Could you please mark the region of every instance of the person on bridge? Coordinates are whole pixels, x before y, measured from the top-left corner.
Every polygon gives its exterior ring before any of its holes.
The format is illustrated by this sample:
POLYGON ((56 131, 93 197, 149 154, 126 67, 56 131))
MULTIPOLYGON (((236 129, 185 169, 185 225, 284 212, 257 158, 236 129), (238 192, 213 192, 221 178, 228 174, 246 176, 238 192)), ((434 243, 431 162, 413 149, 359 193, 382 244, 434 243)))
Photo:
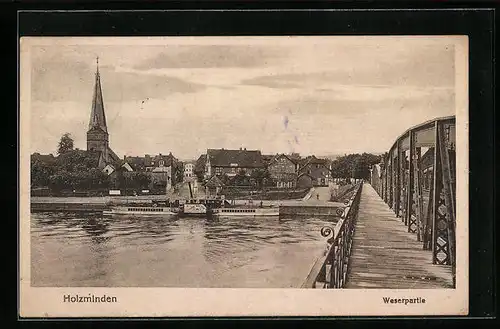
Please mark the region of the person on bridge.
POLYGON ((317 195, 317 200, 319 200, 319 193, 317 193, 317 194, 316 197, 317 195))

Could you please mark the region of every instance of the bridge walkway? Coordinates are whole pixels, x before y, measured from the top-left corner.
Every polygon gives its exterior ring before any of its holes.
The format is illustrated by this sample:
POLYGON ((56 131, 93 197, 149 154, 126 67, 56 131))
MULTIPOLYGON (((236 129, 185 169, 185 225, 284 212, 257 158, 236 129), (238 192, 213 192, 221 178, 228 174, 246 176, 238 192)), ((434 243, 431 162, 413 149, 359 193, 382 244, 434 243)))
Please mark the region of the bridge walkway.
POLYGON ((432 265, 432 251, 422 249, 422 243, 418 242, 415 233, 407 233, 407 228, 383 201, 370 184, 365 183, 361 193, 359 211, 354 234, 348 279, 345 288, 412 289, 439 288, 452 288, 452 274, 450 265, 432 265))

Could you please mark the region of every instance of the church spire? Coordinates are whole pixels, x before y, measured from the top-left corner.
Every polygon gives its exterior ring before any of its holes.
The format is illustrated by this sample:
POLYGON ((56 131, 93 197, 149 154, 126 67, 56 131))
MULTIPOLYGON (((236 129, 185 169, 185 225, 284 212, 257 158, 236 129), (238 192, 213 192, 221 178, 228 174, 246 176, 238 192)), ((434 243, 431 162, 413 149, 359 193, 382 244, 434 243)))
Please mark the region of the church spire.
POLYGON ((96 66, 95 83, 93 97, 91 115, 89 123, 89 130, 95 128, 99 128, 103 130, 103 131, 107 133, 106 117, 105 116, 101 85, 100 81, 99 64, 99 57, 96 58, 97 68, 96 66))

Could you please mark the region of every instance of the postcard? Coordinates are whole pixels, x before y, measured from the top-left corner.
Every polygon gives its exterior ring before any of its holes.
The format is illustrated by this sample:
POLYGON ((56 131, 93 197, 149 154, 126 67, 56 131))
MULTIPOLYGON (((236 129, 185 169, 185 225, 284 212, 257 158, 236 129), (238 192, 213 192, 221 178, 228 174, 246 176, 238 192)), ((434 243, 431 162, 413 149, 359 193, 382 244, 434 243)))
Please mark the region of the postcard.
POLYGON ((106 37, 24 37, 20 38, 19 179, 20 317, 160 317, 462 315, 468 314, 468 37, 462 36, 386 36, 106 37))

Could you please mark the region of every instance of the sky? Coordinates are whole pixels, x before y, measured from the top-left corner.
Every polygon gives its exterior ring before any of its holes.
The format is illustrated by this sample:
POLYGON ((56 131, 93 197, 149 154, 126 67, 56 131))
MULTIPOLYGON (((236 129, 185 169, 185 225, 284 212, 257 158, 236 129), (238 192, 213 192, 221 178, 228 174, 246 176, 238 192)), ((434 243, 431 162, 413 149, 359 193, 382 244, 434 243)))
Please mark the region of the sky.
POLYGON ((442 37, 338 37, 287 36, 281 37, 184 37, 150 38, 37 38, 30 46, 30 98, 31 152, 54 153, 61 135, 67 132, 74 138, 76 148, 85 149, 96 70, 96 57, 99 56, 99 67, 111 149, 121 157, 172 152, 179 159, 195 159, 209 148, 257 149, 266 154, 298 152, 303 155, 325 155, 367 152, 380 153, 387 151, 397 137, 410 127, 430 119, 455 114, 455 39, 442 37))

